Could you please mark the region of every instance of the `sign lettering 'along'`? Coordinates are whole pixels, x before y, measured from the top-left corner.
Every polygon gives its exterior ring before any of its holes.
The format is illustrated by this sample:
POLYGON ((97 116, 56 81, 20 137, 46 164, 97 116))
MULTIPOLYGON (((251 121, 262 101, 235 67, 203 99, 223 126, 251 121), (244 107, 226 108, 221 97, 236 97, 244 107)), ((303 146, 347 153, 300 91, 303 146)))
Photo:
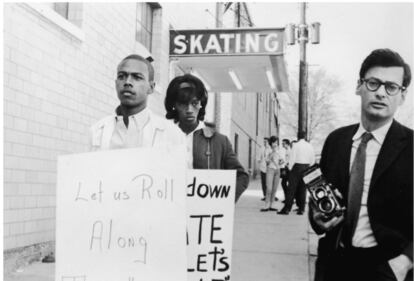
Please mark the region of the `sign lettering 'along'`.
POLYGON ((177 56, 210 55, 261 55, 273 55, 282 54, 284 46, 283 42, 284 34, 284 29, 215 29, 211 30, 170 30, 170 56, 177 56))

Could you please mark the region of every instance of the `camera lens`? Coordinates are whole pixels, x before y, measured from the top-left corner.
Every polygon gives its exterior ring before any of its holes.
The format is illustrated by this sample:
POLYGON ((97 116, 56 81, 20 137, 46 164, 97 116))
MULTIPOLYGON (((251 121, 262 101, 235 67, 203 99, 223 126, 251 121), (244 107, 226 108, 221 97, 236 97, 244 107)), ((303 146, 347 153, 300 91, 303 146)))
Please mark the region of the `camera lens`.
POLYGON ((334 205, 331 199, 327 198, 323 198, 319 203, 319 208, 322 212, 327 213, 331 213, 333 211, 334 207, 334 205))
POLYGON ((316 188, 314 192, 314 193, 316 197, 316 198, 321 199, 325 197, 326 196, 326 192, 324 188, 318 187, 320 188, 316 188))

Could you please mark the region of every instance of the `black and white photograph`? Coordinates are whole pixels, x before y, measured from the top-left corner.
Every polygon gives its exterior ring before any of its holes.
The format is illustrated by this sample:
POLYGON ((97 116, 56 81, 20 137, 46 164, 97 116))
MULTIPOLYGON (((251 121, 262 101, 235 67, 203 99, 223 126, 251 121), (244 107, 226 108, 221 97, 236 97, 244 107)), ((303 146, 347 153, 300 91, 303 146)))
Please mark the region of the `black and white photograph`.
POLYGON ((3 281, 413 281, 413 145, 414 110, 412 76, 414 57, 414 2, 203 2, 74 2, 2 2, 3 98, 3 281))

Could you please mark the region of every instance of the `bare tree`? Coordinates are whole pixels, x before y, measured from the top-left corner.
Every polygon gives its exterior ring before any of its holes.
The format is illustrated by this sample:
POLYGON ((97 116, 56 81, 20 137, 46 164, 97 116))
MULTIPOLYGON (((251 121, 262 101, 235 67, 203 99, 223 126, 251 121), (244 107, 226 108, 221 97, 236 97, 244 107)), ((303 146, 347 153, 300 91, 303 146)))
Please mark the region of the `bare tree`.
MULTIPOLYGON (((338 112, 340 89, 341 91, 341 81, 334 76, 330 75, 323 69, 319 69, 315 71, 309 71, 308 80, 308 135, 309 139, 317 143, 322 143, 329 132, 338 127, 338 122, 340 115, 338 112)), ((296 136, 298 128, 298 75, 291 75, 290 87, 292 92, 279 95, 280 107, 280 119, 281 135, 288 136, 296 136)))

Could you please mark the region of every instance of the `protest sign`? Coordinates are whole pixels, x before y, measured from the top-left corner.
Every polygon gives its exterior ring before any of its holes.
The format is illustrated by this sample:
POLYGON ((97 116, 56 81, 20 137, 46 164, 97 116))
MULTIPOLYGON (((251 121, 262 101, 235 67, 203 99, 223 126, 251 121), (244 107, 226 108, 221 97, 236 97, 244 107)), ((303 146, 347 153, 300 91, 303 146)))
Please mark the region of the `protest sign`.
POLYGON ((186 174, 185 146, 174 148, 142 148, 114 150, 64 156, 59 157, 58 169, 56 243, 56 281, 155 281, 170 280, 183 281, 187 276, 186 267, 187 263, 185 250, 186 246, 186 174))
POLYGON ((230 280, 233 227, 234 216, 235 186, 236 172, 233 170, 189 170, 187 173, 187 237, 188 281, 221 281, 230 280))

